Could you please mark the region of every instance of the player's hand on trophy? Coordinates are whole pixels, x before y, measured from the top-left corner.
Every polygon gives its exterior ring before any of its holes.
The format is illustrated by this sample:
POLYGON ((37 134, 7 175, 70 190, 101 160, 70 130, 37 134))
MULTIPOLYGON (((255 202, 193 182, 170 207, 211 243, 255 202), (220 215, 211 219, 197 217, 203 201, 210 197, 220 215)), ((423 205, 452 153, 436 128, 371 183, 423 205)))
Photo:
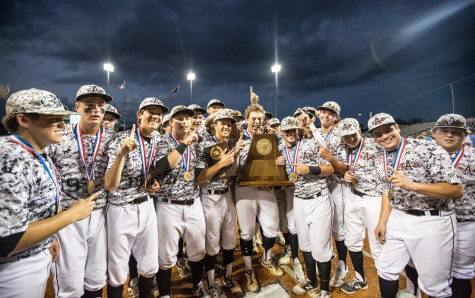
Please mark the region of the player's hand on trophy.
POLYGON ((305 175, 309 174, 309 167, 307 165, 301 164, 297 164, 291 163, 290 165, 294 166, 296 170, 296 173, 300 175, 305 175))
POLYGON ((344 181, 348 183, 353 183, 351 182, 356 181, 357 177, 357 175, 353 173, 349 172, 351 171, 346 171, 344 175, 344 181))
POLYGON ((234 162, 235 158, 234 157, 234 152, 236 149, 236 147, 234 148, 228 152, 226 151, 228 150, 227 148, 222 152, 220 161, 219 162, 222 168, 226 167, 230 165, 234 162))
POLYGON ((250 96, 251 104, 254 105, 258 104, 259 98, 253 91, 252 86, 250 88, 250 96))
POLYGON ((120 153, 124 156, 128 155, 128 154, 134 150, 139 146, 138 142, 135 138, 135 128, 136 128, 135 124, 133 124, 132 129, 130 133, 129 137, 125 138, 122 143, 121 150, 120 148, 120 153))
POLYGON ((64 212, 69 212, 74 220, 75 221, 81 220, 88 217, 92 212, 95 204, 95 200, 102 192, 102 190, 93 194, 87 198, 82 200, 75 200, 67 211, 64 212))
POLYGON ((286 166, 285 165, 286 162, 284 157, 283 156, 279 156, 276 160, 276 162, 275 160, 276 165, 282 166, 286 166))

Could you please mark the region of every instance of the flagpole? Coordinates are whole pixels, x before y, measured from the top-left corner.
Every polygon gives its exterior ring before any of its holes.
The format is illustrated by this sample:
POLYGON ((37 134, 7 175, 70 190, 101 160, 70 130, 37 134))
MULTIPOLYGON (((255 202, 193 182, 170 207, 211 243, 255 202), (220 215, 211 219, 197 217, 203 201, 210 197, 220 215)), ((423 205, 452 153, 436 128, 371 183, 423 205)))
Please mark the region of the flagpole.
POLYGON ((126 100, 126 90, 125 85, 126 81, 125 80, 123 84, 124 88, 124 92, 123 105, 123 109, 124 125, 124 132, 126 128, 126 119, 125 121, 126 116, 125 112, 126 100))

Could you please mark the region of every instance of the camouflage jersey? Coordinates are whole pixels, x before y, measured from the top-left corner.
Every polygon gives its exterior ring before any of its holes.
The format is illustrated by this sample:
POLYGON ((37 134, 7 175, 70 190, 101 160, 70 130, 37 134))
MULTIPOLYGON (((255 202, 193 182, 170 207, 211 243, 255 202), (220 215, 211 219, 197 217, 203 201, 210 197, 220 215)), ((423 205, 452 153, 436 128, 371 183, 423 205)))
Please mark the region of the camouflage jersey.
MULTIPOLYGON (((462 198, 458 199, 455 204, 455 208, 457 219, 471 221, 475 221, 475 148, 471 147, 465 146, 463 155, 455 169, 457 175, 462 183, 464 193, 462 198)), ((456 154, 451 154, 449 158, 454 159, 456 154)))
MULTIPOLYGON (((345 145, 341 137, 339 136, 340 132, 338 128, 333 126, 333 130, 326 134, 322 133, 322 128, 318 128, 318 131, 322 136, 326 143, 325 144, 332 154, 333 156, 337 156, 338 154, 338 150, 345 145)), ((335 183, 340 182, 342 181, 342 177, 339 173, 335 173, 326 177, 329 183, 335 183)))
MULTIPOLYGON (((460 181, 456 174, 450 161, 449 154, 441 147, 433 143, 424 140, 410 139, 406 139, 406 145, 401 158, 398 170, 410 180, 417 183, 430 183, 445 182, 451 184, 460 184, 460 181)), ((422 211, 435 210, 450 211, 454 210, 454 200, 450 199, 439 199, 431 198, 425 195, 406 190, 400 187, 394 187, 394 197, 390 202, 393 208, 400 210, 418 210, 422 211)), ((387 153, 387 164, 392 167, 396 154, 396 150, 387 153)), ((383 157, 378 160, 380 164, 379 168, 383 168, 383 157)), ((386 180, 386 188, 385 192, 387 192, 388 184, 386 180)), ((385 177, 384 170, 381 174, 385 177)))
MULTIPOLYGON (((319 192, 327 188, 327 178, 312 174, 308 174, 306 175, 298 175, 298 180, 294 184, 294 196, 299 198, 306 199, 312 197, 319 192)), ((309 166, 331 165, 330 163, 318 155, 319 145, 314 139, 300 138, 300 148, 298 154, 297 164, 303 164, 309 166)), ((286 160, 285 170, 288 177, 291 177, 292 171, 289 163, 286 157, 285 149, 286 147, 284 139, 279 139, 278 148, 279 152, 286 160)), ((296 145, 288 148, 290 154, 289 158, 292 163, 294 161, 296 145)))
MULTIPOLYGON (((53 182, 45 169, 39 159, 38 159, 16 143, 7 140, 0 148, 0 161, 2 169, 0 173, 0 237, 5 237, 16 234, 25 232, 29 223, 45 219, 54 216, 56 212, 56 190, 53 182)), ((36 254, 49 248, 53 242, 55 236, 50 236, 45 240, 23 251, 17 253, 11 256, 20 256, 24 257, 36 254)), ((49 168, 51 163, 49 163, 45 160, 51 160, 43 155, 42 156, 49 168)), ((57 179, 60 180, 59 173, 57 179)))
MULTIPOLYGON (((211 146, 216 145, 217 143, 213 136, 208 133, 201 135, 204 138, 196 145, 197 151, 197 160, 196 167, 201 170, 205 169, 209 167, 206 159, 204 149, 211 146)), ((226 179, 226 181, 221 179, 216 181, 211 181, 205 184, 204 188, 205 186, 209 190, 221 190, 226 188, 230 186, 232 179, 226 179)), ((236 145, 236 141, 234 138, 230 138, 228 142, 228 150, 232 150, 236 145)))
MULTIPOLYGON (((122 170, 122 174, 120 182, 117 188, 113 191, 109 193, 109 204, 118 205, 124 205, 136 199, 140 199, 148 195, 145 189, 145 180, 141 156, 139 147, 138 147, 127 155, 122 170)), ((123 132, 116 133, 114 140, 110 143, 109 150, 109 157, 108 170, 113 164, 125 138, 130 137, 130 131, 125 131, 123 132)), ((163 155, 157 155, 158 145, 159 140, 165 136, 160 136, 159 132, 154 130, 155 146, 156 148, 152 163, 163 155)), ((152 138, 144 138, 144 146, 147 158, 148 158, 151 150, 152 138)), ((137 134, 135 134, 135 138, 137 141, 137 134)))
MULTIPOLYGON (((78 145, 75 134, 76 125, 67 125, 63 131, 62 143, 52 145, 47 149, 55 165, 58 169, 62 178, 62 199, 61 203, 63 210, 67 210, 75 200, 81 200, 86 198, 91 195, 86 189, 87 176, 85 166, 82 158, 79 152, 78 145)), ((102 137, 100 147, 94 165, 94 178, 95 192, 99 191, 104 189, 104 180, 109 158, 109 145, 115 134, 115 132, 107 127, 101 126, 102 137)), ((84 150, 89 173, 91 173, 91 165, 93 158, 96 135, 83 135, 84 150)), ((101 195, 96 198, 95 210, 105 207, 107 203, 107 193, 104 191, 101 195)))
MULTIPOLYGON (((199 189, 196 177, 196 167, 197 159, 196 144, 194 144, 190 146, 189 145, 191 157, 189 171, 191 175, 191 180, 187 182, 184 178, 184 174, 185 172, 182 157, 179 161, 175 168, 162 179, 160 179, 160 189, 155 196, 160 200, 184 200, 193 199, 199 196, 199 189)), ((156 161, 172 152, 177 146, 171 135, 163 135, 158 143, 156 155, 156 161)))
MULTIPOLYGON (((356 180, 357 184, 356 190, 370 196, 379 196, 386 191, 387 179, 381 175, 380 176, 376 170, 378 165, 378 161, 383 153, 382 149, 372 138, 364 139, 364 143, 361 149, 361 153, 357 160, 354 173, 358 176, 356 180)), ((355 154, 359 146, 363 140, 363 138, 361 138, 360 142, 356 148, 351 148, 345 144, 337 149, 338 152, 336 158, 344 163, 348 166, 350 166, 348 156, 350 153, 355 159, 355 154)), ((381 168, 380 172, 385 170, 381 168)), ((354 188, 351 184, 348 186, 354 188)))

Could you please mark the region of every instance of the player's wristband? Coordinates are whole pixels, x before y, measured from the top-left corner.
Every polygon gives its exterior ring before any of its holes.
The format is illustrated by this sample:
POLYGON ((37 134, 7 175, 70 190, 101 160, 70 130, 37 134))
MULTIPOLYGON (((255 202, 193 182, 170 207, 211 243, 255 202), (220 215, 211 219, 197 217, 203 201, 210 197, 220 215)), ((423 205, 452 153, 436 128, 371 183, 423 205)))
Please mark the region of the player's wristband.
POLYGON ((180 143, 178 147, 175 148, 176 151, 182 155, 185 151, 187 147, 187 145, 183 143, 180 143))
POLYGON ((309 166, 309 174, 318 175, 320 175, 321 171, 321 168, 318 166, 309 166))

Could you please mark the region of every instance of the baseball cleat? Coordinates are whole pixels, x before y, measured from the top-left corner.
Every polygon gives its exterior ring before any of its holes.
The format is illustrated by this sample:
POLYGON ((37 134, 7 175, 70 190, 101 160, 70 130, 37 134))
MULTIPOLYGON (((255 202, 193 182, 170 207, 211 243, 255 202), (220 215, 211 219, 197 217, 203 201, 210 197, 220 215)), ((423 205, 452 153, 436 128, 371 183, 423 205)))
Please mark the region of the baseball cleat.
POLYGON ((293 269, 295 276, 296 281, 300 284, 305 281, 305 277, 302 266, 300 263, 294 263, 293 265, 293 269))
POLYGON ((278 262, 279 262, 280 265, 286 265, 290 264, 291 256, 291 252, 290 248, 285 248, 283 253, 281 257, 280 257, 278 262))
POLYGON ((329 283, 329 285, 335 288, 341 287, 344 283, 349 274, 349 270, 347 266, 346 269, 347 270, 343 270, 338 267, 337 268, 334 274, 329 283))
POLYGON ((224 280, 226 286, 230 291, 233 295, 242 296, 243 292, 241 287, 233 277, 229 277, 224 280))
POLYGON ((278 233, 277 237, 276 238, 276 243, 281 246, 285 246, 285 240, 281 233, 278 233))
POLYGON ((226 296, 222 290, 218 285, 216 285, 208 289, 208 293, 210 297, 215 298, 226 298, 226 296))
POLYGON ((340 287, 342 291, 346 293, 347 294, 353 294, 359 290, 362 289, 367 289, 368 287, 368 285, 366 281, 360 281, 358 278, 354 277, 354 278, 349 281, 350 282, 345 283, 340 287))
POLYGON ((151 290, 150 289, 151 297, 157 297, 159 296, 159 292, 156 280, 154 277, 153 282, 153 286, 151 290))
POLYGON ((129 295, 129 297, 134 298, 138 298, 139 296, 138 282, 138 278, 133 278, 129 280, 128 287, 127 291, 129 295))
POLYGON ((276 276, 282 276, 283 274, 283 272, 281 268, 277 266, 273 260, 264 260, 263 256, 260 260, 261 265, 269 270, 271 274, 275 275, 276 276))
POLYGON ((419 296, 416 296, 411 292, 407 289, 402 290, 398 291, 397 296, 396 294, 396 298, 416 298, 419 296))
POLYGON ((319 298, 328 298, 333 296, 329 293, 330 292, 324 291, 322 290, 316 297, 319 298))
POLYGON ((247 287, 249 291, 253 292, 257 292, 259 289, 259 285, 256 279, 255 274, 253 270, 249 270, 245 272, 245 274, 247 281, 247 287))
POLYGON ((204 297, 209 298, 210 296, 206 290, 205 289, 203 285, 203 281, 200 281, 197 288, 194 290, 192 290, 194 296, 195 295, 197 297, 204 297))
POLYGON ((190 279, 192 277, 192 273, 191 272, 185 265, 181 265, 177 264, 177 270, 181 279, 184 280, 190 279))
POLYGON ((296 295, 301 295, 308 294, 312 296, 313 296, 312 293, 315 294, 315 293, 318 288, 318 284, 314 285, 311 284, 310 281, 305 281, 293 287, 292 292, 296 295))

